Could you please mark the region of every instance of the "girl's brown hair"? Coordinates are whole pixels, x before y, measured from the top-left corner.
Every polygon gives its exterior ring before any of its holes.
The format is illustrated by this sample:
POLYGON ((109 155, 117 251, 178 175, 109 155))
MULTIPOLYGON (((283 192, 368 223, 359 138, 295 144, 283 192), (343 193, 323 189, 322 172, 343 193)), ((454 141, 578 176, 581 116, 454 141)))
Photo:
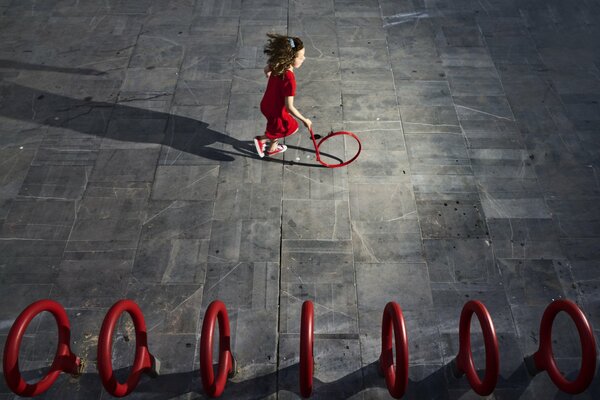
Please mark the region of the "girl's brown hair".
POLYGON ((304 48, 303 42, 297 37, 292 37, 271 33, 266 33, 269 38, 267 45, 265 45, 264 52, 268 57, 268 61, 267 62, 273 74, 278 75, 282 75, 286 69, 292 66, 297 52, 304 48))

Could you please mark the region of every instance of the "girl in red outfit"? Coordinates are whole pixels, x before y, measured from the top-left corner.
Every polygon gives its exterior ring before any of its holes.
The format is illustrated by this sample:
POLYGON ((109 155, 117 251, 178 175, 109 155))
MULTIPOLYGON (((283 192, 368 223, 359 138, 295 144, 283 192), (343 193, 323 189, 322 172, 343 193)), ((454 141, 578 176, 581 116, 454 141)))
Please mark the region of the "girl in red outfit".
POLYGON ((301 66, 305 58, 305 49, 300 38, 268 33, 269 40, 263 52, 269 56, 267 65, 264 69, 265 74, 268 78, 267 88, 261 102, 261 111, 267 120, 265 135, 255 137, 254 142, 257 152, 261 158, 266 154, 272 155, 284 152, 288 147, 278 143, 278 139, 291 135, 298 131, 298 123, 292 116, 300 119, 305 126, 310 129, 312 125, 311 120, 303 116, 294 106, 294 99, 296 88, 296 83, 293 70, 301 66), (267 140, 269 144, 267 149, 267 140))

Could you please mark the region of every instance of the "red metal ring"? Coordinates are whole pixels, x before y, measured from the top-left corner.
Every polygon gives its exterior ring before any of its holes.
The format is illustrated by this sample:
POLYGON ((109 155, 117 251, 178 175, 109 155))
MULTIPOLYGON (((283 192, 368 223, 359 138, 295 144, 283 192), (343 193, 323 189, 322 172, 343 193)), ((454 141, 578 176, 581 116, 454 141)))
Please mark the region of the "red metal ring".
POLYGON ((361 142, 357 136, 353 132, 343 131, 333 132, 324 137, 320 139, 318 143, 315 138, 314 133, 312 129, 310 129, 311 139, 315 148, 316 154, 316 158, 318 162, 328 168, 336 168, 345 166, 357 159, 361 152, 362 148, 361 142), (322 143, 331 138, 339 135, 343 135, 350 136, 354 138, 358 144, 358 150, 356 154, 350 159, 344 162, 337 164, 329 164, 322 161, 320 157, 319 147, 320 147, 322 143))
POLYGON ((384 309, 382 323, 382 344, 381 353, 379 359, 379 368, 385 377, 386 385, 391 396, 395 398, 401 398, 404 394, 406 390, 408 382, 408 369, 409 355, 407 333, 402 311, 399 305, 394 302, 388 302, 384 309), (392 329, 394 334, 396 357, 396 367, 394 364, 392 346, 392 329))
POLYGON ((203 322, 201 334, 200 353, 200 368, 203 387, 206 393, 211 397, 217 397, 221 395, 224 390, 228 374, 233 370, 234 361, 230 346, 230 331, 228 315, 225 304, 218 300, 216 300, 211 303, 206 311, 203 322), (212 354, 214 329, 217 318, 219 326, 219 361, 217 377, 214 378, 212 354))
POLYGON ((559 389, 567 393, 574 394, 580 393, 587 389, 593 379, 596 368, 596 344, 594 339, 593 330, 581 309, 574 303, 565 299, 559 299, 552 302, 546 309, 543 315, 540 326, 540 345, 538 350, 533 356, 536 368, 541 371, 546 370, 551 379, 559 389), (553 322, 557 314, 562 311, 566 312, 571 318, 575 324, 579 334, 581 345, 582 360, 579 375, 575 380, 571 381, 567 380, 561 373, 557 366, 553 355, 551 337, 552 339, 552 328, 553 322))
POLYGON ((10 330, 5 343, 3 361, 3 369, 7 386, 15 393, 20 396, 30 397, 38 395, 48 390, 63 371, 72 374, 78 374, 81 363, 80 359, 70 350, 70 324, 64 308, 57 302, 50 300, 40 300, 31 304, 17 317, 10 330), (48 373, 37 383, 29 384, 22 378, 19 368, 19 351, 23 336, 28 326, 35 316, 45 311, 50 312, 56 320, 58 331, 58 344, 54 359, 48 373))
POLYGON ((112 306, 106 315, 103 322, 98 340, 98 347, 97 358, 98 368, 101 380, 104 387, 112 396, 118 397, 122 397, 127 395, 133 391, 139 382, 142 373, 147 373, 152 370, 153 358, 148 349, 146 327, 143 315, 138 305, 131 300, 120 300, 112 306), (116 378, 112 366, 112 353, 113 333, 119 318, 125 312, 129 313, 133 321, 136 335, 136 346, 135 357, 131 372, 127 380, 124 384, 120 383, 116 378))
POLYGON ((459 335, 459 350, 456 360, 456 365, 459 371, 465 373, 471 386, 476 393, 482 396, 486 396, 493 392, 497 383, 499 372, 499 355, 498 344, 495 330, 491 316, 484 305, 480 302, 475 300, 471 300, 464 305, 460 316, 459 335), (479 379, 473 362, 470 339, 470 334, 471 318, 475 312, 480 324, 484 338, 486 358, 486 371, 483 381, 479 379))
POLYGON ((313 387, 313 376, 314 366, 313 349, 314 327, 314 309, 312 301, 305 301, 302 306, 300 337, 300 373, 299 382, 301 395, 306 398, 310 397, 313 387))

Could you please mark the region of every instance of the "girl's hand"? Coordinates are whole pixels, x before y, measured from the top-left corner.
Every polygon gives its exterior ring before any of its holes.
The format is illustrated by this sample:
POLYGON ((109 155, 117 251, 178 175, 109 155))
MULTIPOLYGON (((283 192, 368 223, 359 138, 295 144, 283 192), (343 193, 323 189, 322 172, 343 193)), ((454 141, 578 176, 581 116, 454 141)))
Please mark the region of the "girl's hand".
POLYGON ((266 77, 269 78, 271 74, 271 71, 269 65, 265 66, 263 70, 266 77))
POLYGON ((310 119, 306 118, 303 122, 303 123, 307 128, 309 130, 313 129, 312 128, 312 121, 310 119))

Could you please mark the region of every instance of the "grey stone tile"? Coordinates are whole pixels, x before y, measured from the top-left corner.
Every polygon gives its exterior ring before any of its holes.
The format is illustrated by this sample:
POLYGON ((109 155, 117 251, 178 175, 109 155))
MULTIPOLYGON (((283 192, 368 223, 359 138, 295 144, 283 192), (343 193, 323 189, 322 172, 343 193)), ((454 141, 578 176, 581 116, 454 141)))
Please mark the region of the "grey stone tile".
MULTIPOLYGON (((326 200, 342 200, 347 199, 349 189, 346 174, 336 169, 312 168, 301 171, 294 167, 288 167, 284 167, 283 194, 283 199, 303 199, 326 200)), ((290 154, 294 155, 294 151, 290 154)), ((325 148, 322 149, 327 152, 325 148)))
POLYGON ((0 319, 3 321, 0 327, 0 332, 7 335, 12 325, 20 313, 29 305, 35 301, 49 297, 53 286, 49 284, 38 284, 26 285, 18 283, 20 284, 1 284, 2 293, 14 300, 6 303, 0 312, 0 319))
POLYGON ((429 272, 429 277, 432 282, 496 282, 499 278, 498 273, 495 266, 491 243, 490 239, 466 239, 444 240, 433 239, 435 240, 424 240, 423 243, 425 255, 429 272))
POLYGON ((486 49, 481 47, 447 47, 442 49, 440 56, 445 67, 470 67, 485 68, 494 67, 493 62, 486 49))
POLYGON ((209 263, 206 276, 206 282, 204 286, 203 301, 203 307, 207 307, 213 300, 218 299, 225 303, 229 308, 243 310, 273 310, 277 308, 277 293, 279 289, 279 269, 277 264, 260 262, 255 263, 241 262, 233 263, 209 263))
POLYGON ((411 162, 415 161, 421 164, 426 160, 432 163, 437 163, 446 165, 450 162, 455 163, 460 163, 469 158, 467 152, 465 140, 462 135, 444 134, 407 134, 405 137, 408 154, 411 162))
POLYGON ((571 200, 567 201, 555 200, 548 200, 547 203, 553 217, 559 228, 559 235, 562 237, 596 237, 600 236, 600 232, 598 228, 598 210, 595 206, 597 202, 591 198, 590 200, 571 200))
POLYGON ((130 68, 178 68, 184 55, 184 44, 180 41, 176 41, 176 37, 167 38, 154 36, 158 32, 154 29, 149 30, 145 27, 144 33, 138 37, 129 65, 130 68))
POLYGON ((415 133, 461 133, 461 129, 459 124, 457 115, 454 107, 450 107, 438 106, 434 107, 412 106, 399 106, 404 132, 408 134, 415 133))
POLYGON ((84 308, 95 307, 109 307, 117 300, 123 298, 127 289, 127 278, 131 272, 132 265, 131 261, 99 260, 65 260, 61 264, 58 278, 52 292, 52 297, 66 307, 80 307, 84 308))
POLYGON ((378 310, 382 313, 385 306, 389 301, 395 301, 400 304, 403 310, 415 310, 422 306, 427 307, 433 304, 429 285, 427 268, 425 264, 416 264, 384 263, 373 264, 359 263, 356 267, 358 301, 360 310, 378 310))
POLYGON ((364 121, 366 120, 399 121, 400 117, 397 106, 396 95, 392 92, 384 92, 386 93, 373 94, 375 93, 345 94, 342 95, 343 107, 343 115, 344 121, 364 121))
POLYGON ((178 68, 156 68, 152 69, 140 68, 128 68, 126 76, 121 89, 123 91, 140 91, 169 93, 173 93, 176 85, 178 68))
POLYGON ((130 182, 134 181, 143 182, 152 181, 158 157, 159 149, 130 150, 121 149, 109 150, 103 150, 99 152, 97 161, 90 177, 90 182, 130 182))
POLYGON ((24 197, 45 198, 77 199, 81 198, 86 187, 87 179, 91 172, 92 168, 88 166, 47 166, 43 167, 35 166, 31 166, 20 190, 20 196, 24 197))
POLYGON ((279 237, 280 227, 280 219, 269 219, 267 220, 242 220, 239 260, 259 262, 257 261, 266 261, 275 262, 279 261, 280 247, 280 241, 279 237))
POLYGON ((566 293, 556 270, 556 261, 550 260, 522 260, 498 259, 498 265, 507 294, 508 300, 511 305, 529 306, 546 306, 554 299, 565 297, 566 293))
POLYGON ((338 200, 283 200, 282 235, 282 239, 324 239, 337 240, 350 239, 351 235, 350 231, 349 208, 348 201, 338 200))
POLYGON ((397 262, 410 263, 423 262, 421 236, 419 225, 415 220, 408 219, 385 222, 374 222, 352 221, 352 237, 355 262, 372 263, 397 262))
POLYGON ((174 239, 208 239, 210 234, 210 229, 212 214, 212 202, 204 201, 191 202, 187 201, 154 201, 149 204, 146 216, 147 216, 142 225, 142 239, 153 239, 157 240, 174 239))
POLYGON ((483 47, 483 43, 480 30, 476 27, 464 26, 442 26, 441 29, 443 36, 445 45, 451 47, 483 47))
MULTIPOLYGON (((405 183, 409 181, 410 167, 407 155, 405 151, 396 151, 390 150, 385 152, 375 149, 367 149, 363 148, 358 159, 352 163, 352 167, 348 170, 349 180, 352 183, 388 183, 392 182, 397 183, 405 183)), ((364 138, 361 134, 360 140, 369 140, 369 138, 364 138)))
POLYGON ((396 184, 384 183, 372 183, 350 184, 350 214, 352 221, 387 222, 402 219, 417 219, 416 207, 410 183, 406 182, 396 184))
POLYGON ((208 253, 208 240, 190 239, 142 239, 137 249, 132 275, 140 282, 152 282, 166 284, 189 283, 204 283, 208 253))
POLYGON ((55 282, 58 275, 58 270, 61 260, 57 257, 52 258, 51 257, 22 257, 16 258, 0 257, 0 283, 5 284, 34 284, 51 283, 55 282))
POLYGON ((157 148, 164 140, 167 121, 166 114, 152 113, 155 115, 148 115, 148 118, 130 118, 126 116, 112 118, 109 124, 107 132, 101 143, 101 149, 150 149, 157 148))
MULTIPOLYGON (((463 174, 437 175, 413 175, 412 178, 415 194, 425 194, 432 198, 442 198, 446 194, 454 194, 457 196, 468 196, 468 192, 477 192, 476 182, 473 176, 467 175, 463 171, 463 174)), ((436 164, 441 164, 441 163, 436 160, 436 164)), ((466 173, 470 172, 467 168, 466 173)))
MULTIPOLYGON (((515 333, 515 328, 513 318, 503 287, 497 283, 491 284, 467 283, 431 283, 432 296, 435 309, 439 318, 439 329, 442 334, 449 334, 457 340, 458 329, 461 310, 465 303, 471 300, 477 300, 484 304, 491 316, 495 329, 497 333, 515 333)), ((448 361, 456 355, 451 349, 451 343, 446 343, 441 345, 445 357, 450 357, 445 361, 448 361)), ((476 322, 472 326, 478 326, 476 322)), ((477 319, 474 314, 473 320, 477 319)), ((473 332, 477 331, 473 328, 473 332)))
POLYGON ((452 201, 437 200, 421 201, 417 200, 417 210, 419 217, 423 238, 439 239, 444 238, 464 239, 475 238, 484 238, 488 233, 485 220, 481 210, 482 208, 478 201, 468 200, 458 200, 452 201))
POLYGON ((0 149, 0 158, 4 161, 0 165, 0 175, 1 179, 0 190, 0 196, 4 198, 16 197, 23 182, 26 177, 31 162, 35 154, 34 150, 6 149, 0 149))
POLYGON ((405 106, 452 106, 453 104, 452 98, 450 94, 450 89, 447 82, 445 81, 426 81, 400 82, 396 87, 396 92, 398 96, 398 101, 400 105, 405 106))
POLYGON ((75 218, 76 206, 75 202, 66 200, 36 199, 26 199, 14 201, 0 231, 0 237, 7 239, 25 239, 48 240, 66 240, 69 236, 75 218))
POLYGON ((403 51, 395 51, 390 48, 390 54, 392 58, 391 63, 395 81, 397 86, 401 85, 404 80, 437 80, 444 79, 446 74, 442 65, 442 61, 438 58, 436 54, 425 56, 421 56, 405 55, 403 51))
POLYGON ((214 200, 216 194, 217 180, 219 170, 218 166, 157 166, 152 193, 152 200, 214 200))
POLYGON ((505 97, 501 96, 453 96, 454 101, 458 116, 460 120, 481 120, 494 119, 513 120, 514 118, 509 104, 505 97))
MULTIPOLYGON (((360 371, 360 345, 358 339, 350 338, 342 338, 316 337, 314 343, 314 357, 315 365, 313 383, 313 393, 311 397, 322 399, 337 397, 347 398, 352 395, 359 392, 362 388, 362 377, 360 371)), ((297 365, 299 361, 298 351, 299 341, 298 335, 283 335, 281 339, 280 352, 280 365, 279 384, 280 396, 286 399, 297 398, 299 394, 297 365)))
POLYGON ((143 312, 148 332, 150 337, 161 334, 195 334, 199 329, 199 312, 203 299, 203 285, 188 283, 173 283, 166 285, 140 282, 132 279, 127 289, 126 298, 133 299, 143 312))
POLYGON ((486 192, 482 194, 481 204, 485 215, 487 219, 498 218, 524 218, 528 219, 547 218, 551 218, 550 212, 543 198, 539 197, 528 197, 526 194, 522 195, 517 195, 513 193, 492 193, 486 192))

